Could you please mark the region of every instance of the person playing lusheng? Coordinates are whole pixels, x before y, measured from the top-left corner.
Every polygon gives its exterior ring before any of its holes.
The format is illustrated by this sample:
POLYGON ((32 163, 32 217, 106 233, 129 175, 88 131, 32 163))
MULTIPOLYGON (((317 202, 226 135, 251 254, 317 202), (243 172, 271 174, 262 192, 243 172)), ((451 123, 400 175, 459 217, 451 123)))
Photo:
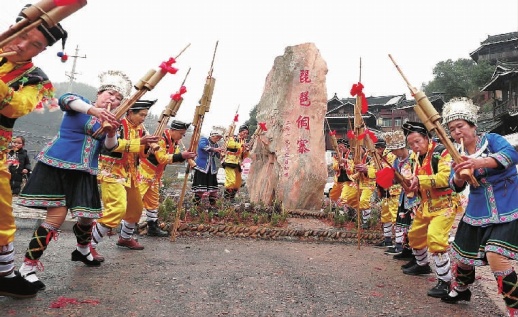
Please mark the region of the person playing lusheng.
POLYGON ((354 168, 355 172, 359 173, 358 176, 360 177, 359 188, 360 192, 359 208, 359 212, 361 212, 362 218, 362 228, 366 229, 370 228, 371 210, 371 200, 373 195, 376 188, 376 180, 375 182, 376 174, 376 169, 374 165, 374 161, 366 151, 362 157, 362 161, 358 164, 354 164, 354 168))
POLYGON ((453 225, 457 211, 461 210, 460 201, 449 185, 449 179, 453 171, 451 167, 452 158, 447 149, 442 145, 432 140, 428 131, 422 123, 414 122, 406 122, 402 127, 409 147, 412 151, 411 158, 412 167, 415 172, 410 181, 409 191, 417 193, 421 201, 414 218, 408 234, 409 244, 416 259, 416 264, 403 270, 403 274, 418 275, 431 273, 428 257, 428 252, 430 252, 435 263, 437 284, 427 292, 428 296, 440 298, 448 294, 452 278, 450 257, 448 253, 449 245, 449 234, 453 225))
MULTIPOLYGON (((385 253, 392 254, 394 259, 403 260, 413 260, 404 268, 409 267, 415 264, 415 259, 412 254, 412 251, 408 245, 408 241, 407 236, 410 225, 414 216, 414 208, 417 208, 419 201, 415 195, 407 195, 402 189, 401 185, 397 184, 392 187, 399 187, 399 195, 397 195, 398 205, 396 220, 394 228, 395 236, 395 243, 393 247, 389 247, 385 253)), ((402 130, 385 133, 385 139, 387 143, 387 150, 390 150, 396 157, 393 163, 393 168, 405 178, 408 179, 412 177, 412 169, 409 160, 411 152, 406 147, 406 142, 404 134, 402 130)), ((392 192, 391 186, 391 195, 396 195, 397 191, 392 192)))
POLYGON ((160 196, 159 192, 162 176, 167 165, 176 162, 183 162, 187 159, 192 159, 197 155, 193 152, 187 151, 181 152, 178 144, 185 134, 190 124, 174 119, 171 123, 170 128, 165 130, 158 144, 161 147, 156 151, 149 150, 148 155, 140 159, 140 163, 139 167, 140 171, 139 188, 143 201, 146 212, 148 228, 147 233, 148 236, 155 236, 164 237, 169 235, 169 233, 160 229, 157 223, 158 217, 158 211, 160 196))
POLYGON ((29 174, 32 169, 30 159, 27 150, 24 149, 25 143, 25 138, 22 136, 16 136, 12 142, 13 146, 12 150, 8 152, 7 162, 11 175, 11 179, 10 183, 11 187, 11 191, 13 195, 18 195, 21 190, 23 181, 28 179, 29 174))
MULTIPOLYGON (((384 239, 379 243, 374 246, 379 247, 385 247, 389 248, 393 247, 393 229, 397 215, 397 209, 399 196, 401 192, 401 187, 397 184, 392 184, 389 188, 384 188, 377 183, 377 189, 381 198, 381 214, 380 221, 381 221, 384 239)), ((393 163, 396 157, 396 156, 386 149, 388 147, 385 139, 380 138, 374 143, 375 149, 379 155, 382 167, 390 167, 393 163)))
MULTIPOLYGON (((345 170, 347 177, 351 181, 345 181, 344 185, 340 194, 340 204, 344 205, 344 206, 349 214, 354 215, 359 209, 358 191, 360 191, 357 184, 357 180, 356 180, 360 173, 355 173, 354 154, 354 149, 351 149, 348 156, 344 158, 346 160, 345 165, 345 170)), ((359 147, 360 151, 363 156, 365 152, 363 147, 359 147)))
POLYGON ((111 105, 112 109, 118 107, 123 99, 128 96, 131 89, 131 82, 125 74, 117 71, 109 71, 99 74, 101 84, 98 89, 96 101, 92 103, 82 96, 70 93, 66 93, 59 98, 59 105, 64 114, 58 133, 51 142, 46 145, 36 158, 37 162, 32 175, 20 196, 18 204, 28 207, 47 209, 45 220, 34 232, 28 246, 20 273, 29 281, 41 290, 45 289, 45 284, 39 280, 35 273, 42 267, 40 259, 52 239, 58 237, 58 231, 65 220, 68 210, 77 221, 72 228, 77 240, 77 248, 72 252, 71 261, 80 261, 89 266, 99 266, 100 262, 94 259, 90 252, 91 232, 94 219, 99 218, 102 211, 99 192, 97 184, 98 158, 101 147, 111 148, 116 145, 116 129, 118 123, 115 117, 107 108, 111 105), (92 135, 102 126, 103 122, 110 122, 106 133, 97 138, 92 135))
POLYGON ((502 294, 510 316, 518 316, 518 279, 511 260, 518 260, 518 179, 516 167, 518 163, 518 153, 504 137, 494 133, 477 134, 477 108, 470 99, 460 98, 448 102, 443 109, 443 124, 447 125, 451 136, 456 142, 465 146, 460 152, 464 161, 453 165, 454 173, 449 182, 456 192, 464 190, 467 184, 460 174, 461 169, 470 169, 480 185, 478 187, 470 186, 467 206, 463 217, 459 224, 452 246, 452 254, 457 263, 456 285, 447 296, 443 297, 442 302, 455 303, 462 300, 469 301, 472 296, 468 286, 475 281, 475 267, 489 264, 498 284, 498 291, 502 294))
POLYGON ((239 127, 237 136, 231 136, 226 142, 226 152, 222 164, 225 170, 224 198, 233 202, 238 191, 242 184, 241 167, 242 162, 248 155, 248 149, 246 144, 246 140, 249 134, 249 128, 245 124, 239 127))
POLYGON ((103 149, 99 159, 99 169, 98 180, 100 184, 102 201, 104 208, 103 215, 93 227, 91 249, 92 256, 101 263, 105 258, 97 252, 96 247, 107 234, 111 233, 113 229, 122 224, 119 238, 116 245, 133 250, 143 250, 144 246, 140 244, 132 237, 136 224, 139 220, 143 209, 143 202, 138 187, 139 171, 138 173, 139 156, 142 157, 151 143, 159 142, 159 137, 147 133, 143 124, 148 114, 150 108, 156 101, 140 100, 133 104, 121 121, 118 132, 117 145, 110 151, 103 149))
POLYGON ((347 173, 347 163, 350 150, 348 141, 344 139, 338 139, 337 142, 339 151, 333 159, 333 165, 332 167, 335 172, 334 184, 332 188, 329 193, 329 198, 331 202, 339 202, 340 198, 344 185, 351 181, 347 173))
MULTIPOLYGON (((36 296, 38 289, 25 279, 15 270, 14 261, 14 242, 16 229, 15 220, 12 209, 12 196, 10 184, 10 174, 6 162, 8 149, 12 136, 12 131, 16 119, 23 116, 40 107, 52 98, 54 89, 46 74, 32 63, 32 59, 59 40, 63 42, 67 37, 67 33, 58 22, 53 28, 47 28, 42 24, 35 28, 25 32, 0 49, 0 52, 16 52, 16 54, 6 57, 0 58, 0 173, 0 220, 0 270, 0 295, 23 298, 36 296)), ((23 18, 20 14, 16 22, 23 18)))
POLYGON ((218 198, 218 191, 217 173, 218 169, 216 165, 216 158, 220 159, 223 149, 217 144, 223 138, 223 132, 219 129, 215 129, 210 132, 209 138, 201 137, 198 144, 197 152, 197 156, 195 161, 194 174, 192 185, 192 190, 194 193, 194 197, 193 201, 196 206, 200 206, 201 201, 204 194, 207 193, 209 197, 209 203, 211 208, 215 208, 216 202, 218 198))

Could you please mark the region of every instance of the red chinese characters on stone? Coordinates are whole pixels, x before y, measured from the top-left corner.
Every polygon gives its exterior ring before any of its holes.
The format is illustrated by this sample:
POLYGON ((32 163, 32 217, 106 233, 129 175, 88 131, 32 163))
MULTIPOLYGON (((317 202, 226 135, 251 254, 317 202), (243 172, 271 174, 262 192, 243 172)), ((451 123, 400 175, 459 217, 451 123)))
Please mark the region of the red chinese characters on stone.
POLYGON ((309 70, 300 70, 299 81, 301 83, 311 83, 311 79, 309 77, 309 70))
POLYGON ((299 98, 299 105, 302 106, 309 107, 311 104, 311 102, 309 98, 309 92, 307 91, 303 91, 305 92, 301 92, 299 98))
POLYGON ((298 153, 303 154, 309 152, 310 150, 311 149, 307 148, 307 145, 309 141, 306 139, 299 139, 298 141, 297 139, 298 153))
POLYGON ((299 118, 296 120, 298 128, 301 129, 303 128, 307 130, 310 130, 310 126, 309 121, 310 123, 310 118, 307 116, 302 117, 304 116, 299 115, 299 118))

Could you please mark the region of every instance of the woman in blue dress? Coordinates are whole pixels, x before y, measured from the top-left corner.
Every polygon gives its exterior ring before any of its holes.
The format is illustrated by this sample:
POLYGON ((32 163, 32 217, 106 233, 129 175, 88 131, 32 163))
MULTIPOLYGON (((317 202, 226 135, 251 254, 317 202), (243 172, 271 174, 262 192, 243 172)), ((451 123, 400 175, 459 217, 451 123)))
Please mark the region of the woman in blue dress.
POLYGON ((128 96, 132 86, 129 79, 124 73, 117 71, 107 71, 99 75, 101 83, 97 93, 96 101, 91 103, 84 97, 68 92, 59 98, 59 105, 64 114, 60 128, 57 134, 36 157, 37 163, 29 180, 20 195, 18 204, 28 207, 46 209, 46 219, 35 231, 29 244, 19 273, 40 290, 46 287, 35 274, 37 270, 43 267, 39 260, 51 240, 57 238, 57 232, 64 221, 69 209, 77 221, 72 227, 77 239, 77 248, 72 252, 71 261, 80 261, 89 266, 99 266, 100 262, 94 259, 90 252, 91 232, 93 221, 101 216, 101 207, 100 196, 97 184, 98 158, 102 146, 110 149, 117 145, 116 130, 119 124, 115 117, 110 111, 116 108, 128 96), (103 126, 104 121, 110 124, 105 126, 106 133, 94 138, 94 132, 103 126))
POLYGON ((461 170, 469 169, 480 185, 476 187, 469 185, 468 203, 463 217, 459 224, 452 247, 452 253, 457 262, 456 285, 442 301, 449 303, 456 303, 461 300, 469 301, 472 296, 468 286, 475 281, 475 267, 489 264, 498 284, 499 291, 502 295, 511 316, 518 316, 518 288, 517 275, 510 260, 518 260, 518 178, 516 166, 518 162, 518 152, 500 135, 493 133, 477 134, 477 108, 470 99, 460 98, 448 102, 443 109, 443 121, 455 142, 461 145, 460 153, 465 161, 452 165, 455 173, 450 179, 450 184, 456 192, 463 191, 467 185, 461 174, 461 170))

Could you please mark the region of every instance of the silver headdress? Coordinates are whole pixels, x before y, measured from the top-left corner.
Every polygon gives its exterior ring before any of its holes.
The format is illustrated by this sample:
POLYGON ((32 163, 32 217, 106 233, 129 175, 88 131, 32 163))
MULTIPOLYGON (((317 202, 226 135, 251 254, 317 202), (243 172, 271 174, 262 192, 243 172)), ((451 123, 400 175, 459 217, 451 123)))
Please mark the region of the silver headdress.
POLYGON ((386 144, 386 149, 388 150, 392 150, 401 149, 406 147, 406 139, 404 134, 402 130, 395 130, 397 131, 387 132, 386 131, 383 135, 384 140, 385 138, 386 144))
POLYGON ((443 117, 442 124, 445 125, 452 121, 461 119, 472 123, 476 125, 477 123, 477 115, 479 107, 473 104, 472 100, 464 97, 460 98, 453 98, 443 106, 443 110, 442 117, 443 117))
POLYGON ((110 70, 99 74, 100 85, 98 91, 102 91, 110 89, 114 90, 120 93, 124 97, 122 98, 127 98, 130 94, 132 87, 132 83, 128 76, 120 71, 110 70))
POLYGON ((225 128, 220 126, 213 126, 213 128, 210 133, 210 136, 214 136, 218 135, 220 136, 224 136, 225 132, 225 128))

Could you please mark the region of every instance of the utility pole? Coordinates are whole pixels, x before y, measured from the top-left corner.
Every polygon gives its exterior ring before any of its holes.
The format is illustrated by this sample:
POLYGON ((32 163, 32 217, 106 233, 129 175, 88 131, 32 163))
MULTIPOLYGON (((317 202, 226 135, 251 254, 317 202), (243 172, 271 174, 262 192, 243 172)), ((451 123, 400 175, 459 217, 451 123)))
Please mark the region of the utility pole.
POLYGON ((79 49, 78 45, 76 46, 75 55, 71 56, 73 58, 73 62, 72 69, 70 73, 65 73, 66 76, 69 77, 69 82, 67 91, 70 92, 72 91, 72 87, 73 83, 76 78, 75 76, 77 73, 75 72, 77 60, 77 58, 86 58, 86 55, 82 56, 79 56, 79 49))

